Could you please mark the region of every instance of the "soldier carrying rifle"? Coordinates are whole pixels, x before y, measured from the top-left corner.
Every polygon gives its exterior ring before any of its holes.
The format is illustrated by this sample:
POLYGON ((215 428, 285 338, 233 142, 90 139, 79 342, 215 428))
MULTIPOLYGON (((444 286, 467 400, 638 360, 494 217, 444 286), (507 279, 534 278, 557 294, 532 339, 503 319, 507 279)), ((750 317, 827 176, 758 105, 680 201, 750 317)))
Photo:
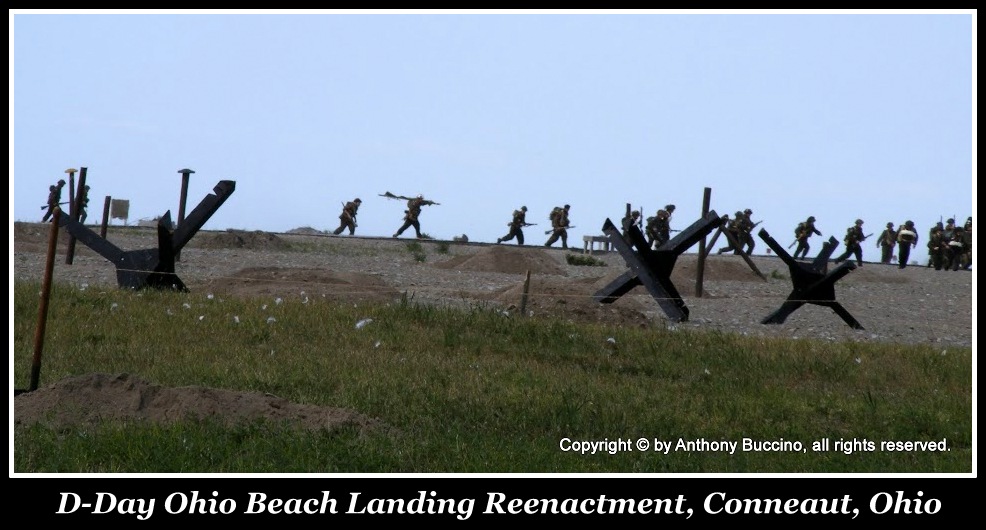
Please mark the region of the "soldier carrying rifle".
POLYGON ((392 237, 397 238, 409 227, 413 227, 416 233, 416 237, 420 239, 423 237, 420 231, 419 217, 422 206, 433 205, 439 205, 439 203, 426 199, 420 194, 414 198, 395 195, 388 191, 380 195, 389 198, 407 200, 407 209, 405 210, 404 223, 392 237))
POLYGON ((570 207, 567 203, 564 207, 555 207, 549 215, 549 219, 552 225, 552 229, 546 232, 546 234, 551 234, 547 241, 544 246, 549 247, 560 238, 562 242, 562 248, 567 250, 567 229, 571 228, 568 216, 570 207))
POLYGON ((497 244, 507 241, 509 241, 516 237, 518 245, 524 245, 524 236, 522 228, 528 226, 534 226, 537 224, 531 224, 526 222, 526 213, 528 209, 526 206, 522 206, 519 210, 514 210, 511 222, 508 225, 510 229, 507 235, 497 239, 497 244))

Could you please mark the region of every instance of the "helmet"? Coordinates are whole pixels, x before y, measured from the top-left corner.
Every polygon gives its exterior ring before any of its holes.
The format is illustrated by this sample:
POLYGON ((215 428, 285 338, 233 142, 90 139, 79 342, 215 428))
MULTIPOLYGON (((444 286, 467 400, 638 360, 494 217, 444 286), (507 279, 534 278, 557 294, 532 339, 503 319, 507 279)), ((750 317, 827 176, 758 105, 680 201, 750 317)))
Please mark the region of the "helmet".
POLYGON ((914 224, 913 221, 909 220, 905 222, 905 226, 911 228, 915 225, 914 224))
POLYGON ((891 222, 888 222, 886 226, 888 227, 886 228, 891 228, 895 225, 891 222))
POLYGON ((569 210, 570 209, 570 205, 569 204, 565 204, 564 207, 565 210, 569 210))
POLYGON ((64 185, 66 183, 65 180, 61 179, 58 182, 59 185, 64 185))
POLYGON ((950 224, 954 224, 955 221, 954 218, 949 218, 948 220, 947 218, 947 223, 950 224))
POLYGON ((817 219, 813 216, 809 216, 807 219, 808 222, 815 222, 816 220, 817 219))
POLYGON ((740 211, 736 211, 735 216, 737 217, 741 217, 743 214, 744 213, 740 211))
POLYGON ((360 203, 362 202, 360 198, 357 198, 352 202, 356 203, 360 203))
POLYGON ((675 205, 673 204, 669 204, 664 207, 664 208, 668 213, 672 213, 675 209, 675 205))
POLYGON ((523 206, 520 208, 521 210, 526 212, 529 209, 525 206, 523 206))
POLYGON ((855 222, 856 225, 860 225, 864 224, 864 221, 860 219, 857 219, 855 222))
POLYGON ((748 215, 752 215, 753 211, 750 209, 746 209, 745 211, 744 209, 744 213, 748 215))
POLYGON ((634 217, 639 217, 640 213, 640 212, 635 210, 630 214, 634 217))

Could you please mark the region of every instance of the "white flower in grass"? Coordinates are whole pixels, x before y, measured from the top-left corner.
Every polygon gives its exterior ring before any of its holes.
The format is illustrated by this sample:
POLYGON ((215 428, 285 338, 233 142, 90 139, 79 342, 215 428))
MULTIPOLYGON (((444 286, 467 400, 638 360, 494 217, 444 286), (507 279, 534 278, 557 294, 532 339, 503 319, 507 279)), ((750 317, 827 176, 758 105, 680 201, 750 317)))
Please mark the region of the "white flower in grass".
POLYGON ((365 319, 363 319, 359 321, 355 324, 355 328, 357 329, 361 329, 367 325, 373 322, 373 319, 369 318, 365 319))
POLYGON ((204 315, 200 315, 198 319, 199 321, 203 321, 205 317, 204 315))
POLYGON ((240 322, 240 320, 238 316, 234 315, 233 318, 234 323, 239 324, 240 322))
POLYGON ((280 305, 283 301, 282 298, 278 297, 276 298, 275 299, 275 303, 276 305, 280 305))
POLYGON ((261 308, 262 310, 266 310, 267 309, 267 305, 265 303, 261 308))
POLYGON ((711 371, 707 368, 704 369, 704 374, 707 375, 711 375, 711 371))
POLYGON ((611 344, 616 344, 616 340, 614 337, 610 337, 606 339, 607 342, 611 344))
POLYGON ((377 348, 381 345, 381 340, 380 342, 379 340, 375 342, 374 347, 377 348))
POLYGON ((860 357, 856 357, 854 360, 855 363, 857 364, 861 364, 861 359, 860 357))
POLYGON ((110 310, 116 310, 118 308, 118 304, 116 303, 112 303, 110 307, 110 310))
POLYGON ((272 323, 276 322, 276 319, 272 316, 270 317, 268 317, 267 322, 268 324, 272 324, 272 323))
POLYGON ((166 314, 170 316, 174 314, 173 313, 171 309, 169 308, 167 309, 166 310, 166 314))
POLYGON ((182 307, 186 309, 190 309, 191 307, 192 306, 188 303, 183 303, 182 307))
POLYGON ((943 349, 941 352, 941 356, 945 356, 947 351, 947 349, 943 349))
POLYGON ((214 299, 214 295, 212 293, 208 293, 207 295, 207 299, 212 300, 214 299))
POLYGON ((80 291, 84 291, 89 287, 87 283, 82 283, 80 286, 80 291))

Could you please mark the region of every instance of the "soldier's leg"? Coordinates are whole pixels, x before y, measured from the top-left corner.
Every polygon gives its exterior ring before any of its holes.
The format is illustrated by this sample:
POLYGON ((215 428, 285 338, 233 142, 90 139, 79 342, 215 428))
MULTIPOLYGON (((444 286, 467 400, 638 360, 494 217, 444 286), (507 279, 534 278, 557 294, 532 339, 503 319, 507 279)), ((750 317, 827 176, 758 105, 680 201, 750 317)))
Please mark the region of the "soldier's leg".
POLYGON ((901 244, 899 251, 899 261, 898 266, 901 270, 906 267, 909 258, 910 246, 909 244, 901 244))
POLYGON ((393 236, 394 237, 399 237, 405 230, 411 226, 411 222, 409 221, 405 221, 404 223, 399 229, 393 236))
POLYGON ((346 223, 342 220, 339 227, 333 231, 333 235, 338 235, 342 233, 342 232, 346 227, 346 223))
POLYGON ((558 231, 553 231, 550 236, 548 240, 546 241, 545 246, 549 247, 557 241, 559 237, 559 235, 558 231))
POLYGON ((523 245, 524 243, 524 236, 523 231, 519 228, 516 229, 516 233, 517 241, 518 245, 523 245))
POLYGON ((562 230, 561 234, 562 246, 563 250, 568 248, 567 241, 567 230, 562 230))
POLYGON ((414 228, 416 233, 416 237, 420 239, 422 236, 420 230, 420 225, 419 221, 415 220, 412 225, 414 228))
POLYGON ((355 220, 349 220, 347 224, 348 225, 349 235, 354 235, 356 226, 355 220))

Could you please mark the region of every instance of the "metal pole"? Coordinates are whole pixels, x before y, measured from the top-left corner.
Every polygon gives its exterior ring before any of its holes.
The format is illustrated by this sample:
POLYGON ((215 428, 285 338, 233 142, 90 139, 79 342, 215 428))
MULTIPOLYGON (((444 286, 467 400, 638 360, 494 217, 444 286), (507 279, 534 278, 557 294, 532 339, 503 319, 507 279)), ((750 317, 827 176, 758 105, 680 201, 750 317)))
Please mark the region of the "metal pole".
MULTIPOLYGON (((704 273, 706 246, 706 237, 703 236, 699 242, 698 261, 696 271, 696 287, 695 296, 701 299, 703 291, 704 273)), ((708 215, 710 208, 711 188, 705 187, 702 206, 702 219, 708 215)))
POLYGON ((111 196, 106 196, 104 202, 101 225, 100 236, 101 238, 106 239, 107 230, 108 226, 111 203, 111 196))
POLYGON ((40 376, 41 361, 50 293, 58 233, 61 208, 55 206, 49 234, 48 249, 40 298, 38 320, 35 336, 30 385, 29 391, 37 390, 40 376))
MULTIPOLYGON (((78 185, 79 193, 76 194, 75 200, 71 202, 70 216, 74 221, 78 221, 80 217, 84 199, 84 189, 86 181, 87 167, 81 167, 79 173, 79 180, 78 185)), ((70 234, 69 237, 66 255, 66 259, 65 263, 69 265, 73 264, 76 240, 75 236, 70 234)))
MULTIPOLYGON (((182 175, 182 180, 181 187, 179 208, 177 226, 181 225, 185 218, 185 213, 189 180, 189 175, 195 173, 192 169, 183 168, 177 171, 182 175)), ((175 254, 175 261, 180 261, 180 251, 175 254)))
POLYGON ((524 283, 520 309, 521 316, 526 316, 526 309, 528 300, 528 296, 530 283, 530 270, 528 269, 526 273, 526 278, 524 283))

